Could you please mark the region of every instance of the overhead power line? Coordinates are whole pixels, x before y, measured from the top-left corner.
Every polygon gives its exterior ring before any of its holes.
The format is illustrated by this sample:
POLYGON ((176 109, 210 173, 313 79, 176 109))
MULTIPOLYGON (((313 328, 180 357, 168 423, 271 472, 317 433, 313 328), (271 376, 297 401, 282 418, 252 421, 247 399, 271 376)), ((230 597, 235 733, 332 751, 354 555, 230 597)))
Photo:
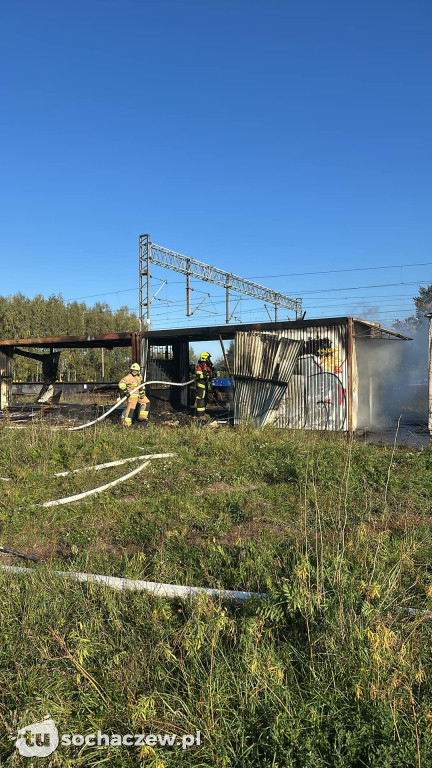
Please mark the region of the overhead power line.
MULTIPOLYGON (((299 276, 308 276, 324 274, 332 274, 349 272, 382 270, 389 269, 404 268, 420 266, 432 266, 432 262, 420 262, 416 263, 410 263, 394 265, 386 265, 370 267, 354 268, 331 270, 324 270, 308 272, 294 273, 286 273, 262 275, 256 275, 250 276, 251 279, 266 278, 273 278, 299 276)), ((76 301, 90 298, 94 298, 128 292, 136 291, 137 287, 115 290, 99 293, 65 299, 65 301, 76 301)), ((179 284, 183 284, 183 281, 178 280, 170 281, 170 285, 179 284)), ((432 280, 432 277, 422 281, 417 281, 418 284, 432 280)), ((152 279, 158 280, 159 278, 152 276, 152 279)), ((401 282, 406 285, 417 283, 408 283, 401 282)))
POLYGON ((76 301, 88 298, 96 298, 100 296, 104 296, 111 295, 128 292, 135 291, 137 290, 136 286, 135 288, 125 289, 116 290, 102 293, 83 296, 73 298, 65 299, 66 302, 76 301))
POLYGON ((421 266, 428 266, 432 265, 432 262, 423 262, 421 263, 412 263, 393 265, 376 266, 370 267, 337 269, 295 273, 288 273, 269 275, 256 275, 250 276, 255 279, 258 278, 262 278, 302 276, 307 276, 323 274, 343 273, 348 272, 367 271, 402 268, 421 266))
MULTIPOLYGON (((406 282, 404 281, 392 283, 382 284, 372 284, 368 285, 334 288, 319 289, 303 290, 300 292, 303 294, 310 294, 321 293, 336 292, 346 290, 358 290, 371 288, 394 287, 404 285, 420 285, 424 283, 428 282, 428 280, 418 280, 416 281, 410 281, 406 282)), ((300 290, 296 289, 298 291, 300 290)))

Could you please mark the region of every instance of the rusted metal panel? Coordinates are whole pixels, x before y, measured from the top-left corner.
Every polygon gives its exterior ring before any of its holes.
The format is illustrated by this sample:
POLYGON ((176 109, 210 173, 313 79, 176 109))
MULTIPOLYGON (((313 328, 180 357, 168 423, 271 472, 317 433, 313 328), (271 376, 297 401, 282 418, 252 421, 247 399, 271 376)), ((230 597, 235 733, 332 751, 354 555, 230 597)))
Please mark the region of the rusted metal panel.
POLYGON ((293 345, 291 341, 273 333, 249 332, 237 332, 235 339, 234 366, 233 376, 257 379, 279 383, 288 383, 296 360, 299 345, 296 341, 293 345))
POLYGON ((347 347, 348 351, 347 355, 348 381, 348 431, 351 435, 353 431, 353 415, 352 411, 353 399, 353 321, 351 317, 348 320, 348 332, 347 347))
POLYGON ((251 421, 257 426, 263 426, 271 421, 281 401, 294 370, 303 345, 303 341, 283 338, 279 334, 252 332, 237 332, 235 338, 233 374, 235 386, 234 393, 234 418, 236 423, 251 421))
POLYGON ((42 337, 22 339, 0 340, 0 347, 30 347, 43 348, 47 347, 66 348, 87 348, 125 346, 130 346, 132 342, 133 333, 115 333, 75 336, 42 337))
MULTIPOLYGON (((319 329, 324 326, 329 328, 348 324, 348 316, 322 319, 308 319, 304 320, 255 323, 249 323, 180 328, 143 331, 141 335, 153 342, 157 340, 161 343, 171 343, 173 339, 180 336, 188 338, 189 342, 219 340, 221 335, 224 339, 233 339, 236 332, 255 331, 278 333, 285 330, 319 329)), ((356 334, 360 334, 366 338, 397 338, 404 339, 408 338, 395 332, 382 328, 379 324, 353 318, 357 326, 355 330, 356 334)))
MULTIPOLYGON (((174 338, 183 337, 191 341, 202 341, 219 340, 221 335, 226 339, 234 338, 235 333, 252 330, 276 333, 286 330, 297 330, 301 331, 305 328, 319 328, 323 325, 330 328, 348 323, 348 317, 337 317, 322 320, 318 319, 261 323, 253 323, 237 325, 220 325, 216 326, 150 331, 144 331, 139 334, 141 338, 147 338, 151 341, 157 340, 161 343, 171 343, 174 338)), ((131 346, 134 333, 130 332, 114 333, 74 336, 39 337, 35 338, 0 340, 0 347, 31 347, 42 348, 46 347, 65 348, 87 348, 131 346)), ((360 334, 370 338, 383 337, 408 338, 394 332, 381 328, 378 324, 360 320, 354 319, 356 326, 356 335, 360 334)))
POLYGON ((352 431, 355 432, 358 428, 359 400, 359 377, 357 361, 356 342, 355 336, 353 340, 352 363, 352 379, 353 383, 352 392, 352 400, 350 408, 352 415, 352 431))
POLYGON ((131 340, 131 349, 132 363, 136 363, 140 364, 141 351, 140 348, 140 337, 139 333, 133 333, 131 340))
POLYGON ((148 377, 149 369, 149 354, 148 356, 149 348, 149 344, 147 339, 140 334, 139 336, 140 356, 140 361, 141 369, 142 373, 146 380, 149 380, 149 375, 148 377))

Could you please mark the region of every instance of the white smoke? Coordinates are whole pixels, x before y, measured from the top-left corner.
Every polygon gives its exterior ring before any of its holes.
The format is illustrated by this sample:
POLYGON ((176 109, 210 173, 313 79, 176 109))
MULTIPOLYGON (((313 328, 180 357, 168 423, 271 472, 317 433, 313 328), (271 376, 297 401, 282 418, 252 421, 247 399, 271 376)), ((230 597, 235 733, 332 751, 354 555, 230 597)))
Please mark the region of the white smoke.
POLYGON ((401 424, 412 424, 427 423, 428 419, 428 324, 426 320, 417 331, 407 331, 405 335, 413 337, 411 342, 396 339, 356 339, 356 345, 359 382, 359 397, 358 428, 391 428, 401 416, 401 424))
POLYGON ((370 321, 370 320, 374 320, 379 313, 379 308, 378 306, 374 306, 362 311, 358 314, 355 310, 354 313, 355 317, 359 318, 360 319, 370 321))

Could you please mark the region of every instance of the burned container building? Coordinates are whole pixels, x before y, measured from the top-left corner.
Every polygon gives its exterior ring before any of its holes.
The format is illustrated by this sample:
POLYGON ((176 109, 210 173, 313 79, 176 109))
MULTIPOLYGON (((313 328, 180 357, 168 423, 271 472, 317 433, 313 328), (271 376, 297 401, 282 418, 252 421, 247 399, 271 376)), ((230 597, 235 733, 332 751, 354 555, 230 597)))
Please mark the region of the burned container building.
MULTIPOLYGON (((162 377, 168 381, 188 381, 188 349, 190 343, 224 340, 234 342, 234 356, 231 373, 234 387, 234 423, 250 422, 258 426, 272 423, 282 428, 288 428, 353 432, 357 429, 371 427, 377 412, 377 402, 385 397, 382 380, 374 376, 383 344, 398 344, 409 339, 401 334, 383 328, 378 324, 351 317, 331 318, 153 331, 141 333, 141 356, 149 380, 162 377)), ((187 393, 183 390, 172 390, 170 395, 177 408, 187 404, 187 393)))
MULTIPOLYGON (((297 358, 291 376, 285 379, 283 391, 280 382, 275 380, 274 375, 260 373, 263 387, 273 381, 273 389, 278 395, 268 412, 254 410, 252 415, 256 425, 271 423, 286 428, 340 431, 353 432, 358 429, 373 428, 379 417, 379 404, 385 397, 385 385, 382 378, 375 376, 383 346, 410 339, 402 335, 385 329, 378 324, 350 317, 297 321, 270 331, 280 342, 289 340, 291 347, 287 357, 297 358)), ((261 352, 264 335, 236 333, 235 354, 235 375, 241 387, 236 394, 236 418, 238 422, 247 416, 251 409, 250 397, 253 384, 248 384, 243 375, 250 367, 250 359, 261 360, 261 367, 265 368, 265 359, 261 352)))
POLYGON ((63 348, 97 346, 131 346, 131 362, 139 362, 147 381, 167 382, 149 386, 147 392, 150 397, 169 400, 173 408, 182 409, 188 406, 187 388, 169 388, 169 382, 186 382, 190 379, 189 366, 189 345, 197 342, 234 341, 234 354, 230 373, 234 390, 234 423, 248 422, 260 426, 271 423, 284 428, 353 432, 357 429, 373 424, 375 399, 377 395, 373 374, 379 354, 377 341, 395 344, 408 339, 400 334, 383 328, 378 324, 351 317, 303 320, 146 331, 138 333, 101 335, 90 337, 62 337, 47 339, 20 339, 0 341, 1 378, 0 382, 4 405, 9 403, 13 356, 31 348, 48 349, 51 356, 63 348))

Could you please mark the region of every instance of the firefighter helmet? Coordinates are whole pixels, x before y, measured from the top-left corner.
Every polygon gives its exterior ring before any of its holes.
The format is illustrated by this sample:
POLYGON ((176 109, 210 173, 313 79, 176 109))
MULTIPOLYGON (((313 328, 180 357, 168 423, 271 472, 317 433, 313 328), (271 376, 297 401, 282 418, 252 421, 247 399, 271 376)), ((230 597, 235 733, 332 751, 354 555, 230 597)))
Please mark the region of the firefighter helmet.
POLYGON ((209 359, 211 355, 207 352, 202 352, 200 355, 200 361, 205 361, 209 359))
POLYGON ((138 363, 133 363, 130 368, 131 371, 140 371, 140 367, 138 363))

